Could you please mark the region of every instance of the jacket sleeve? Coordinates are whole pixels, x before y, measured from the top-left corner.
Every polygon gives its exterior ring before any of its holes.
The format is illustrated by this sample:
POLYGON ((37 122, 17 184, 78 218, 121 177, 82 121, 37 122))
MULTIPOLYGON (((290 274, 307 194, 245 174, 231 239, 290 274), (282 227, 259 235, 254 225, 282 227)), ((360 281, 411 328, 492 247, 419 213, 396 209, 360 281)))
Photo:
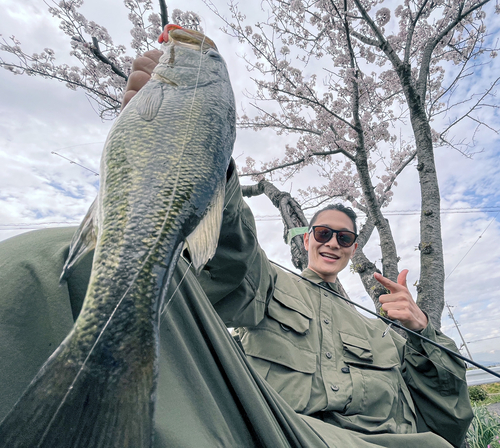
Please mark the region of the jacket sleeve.
MULTIPOLYGON (((412 396, 416 408, 418 432, 431 431, 443 437, 456 447, 460 447, 466 435, 467 430, 473 415, 469 398, 465 374, 466 370, 463 361, 410 333, 404 349, 403 376, 412 396)), ((435 329, 430 322, 421 334, 427 338, 440 344, 453 351, 458 352, 455 343, 441 332, 435 329)))
POLYGON ((68 252, 69 244, 76 228, 55 228, 26 233, 1 242, 0 247, 0 394, 0 422, 14 404, 45 361, 58 346, 73 326, 73 317, 77 315, 84 297, 90 271, 91 258, 86 258, 82 264, 83 270, 78 269, 72 279, 63 285, 59 285, 59 277, 68 252))
POLYGON ((226 325, 235 327, 242 326, 256 326, 263 318, 266 305, 273 292, 275 273, 265 254, 258 244, 254 218, 250 209, 243 199, 237 174, 232 161, 230 173, 226 187, 225 206, 221 231, 216 253, 204 268, 198 278, 200 283, 212 304, 226 325))

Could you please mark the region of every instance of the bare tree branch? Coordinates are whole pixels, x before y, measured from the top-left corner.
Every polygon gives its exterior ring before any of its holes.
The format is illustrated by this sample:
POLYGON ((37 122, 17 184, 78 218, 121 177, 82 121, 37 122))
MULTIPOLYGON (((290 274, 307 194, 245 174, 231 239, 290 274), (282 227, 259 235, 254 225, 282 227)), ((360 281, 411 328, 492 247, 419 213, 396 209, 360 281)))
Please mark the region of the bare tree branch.
POLYGON ((397 178, 401 173, 415 158, 417 154, 417 150, 414 150, 413 152, 407 159, 398 169, 393 175, 390 182, 386 187, 384 191, 384 193, 388 192, 392 187, 397 178))
MULTIPOLYGON (((264 170, 259 172, 245 173, 240 174, 240 177, 260 176, 269 173, 292 166, 298 165, 305 162, 306 158, 304 157, 291 162, 282 164, 278 166, 264 170)), ((314 152, 309 155, 312 156, 316 156, 320 157, 325 156, 337 154, 342 154, 352 160, 354 160, 353 156, 345 151, 341 150, 331 150, 333 151, 318 152, 314 152)))
MULTIPOLYGON (((270 199, 273 204, 280 212, 283 221, 284 229, 283 238, 287 243, 289 230, 298 227, 307 227, 308 223, 299 204, 289 193, 280 191, 271 183, 262 179, 257 185, 246 187, 242 187, 242 192, 244 196, 249 197, 264 194, 270 199)), ((290 247, 292 258, 292 262, 296 268, 302 271, 308 266, 308 257, 303 242, 302 235, 297 235, 290 241, 290 247)))
POLYGON ((168 11, 167 5, 165 0, 159 0, 160 12, 161 17, 162 29, 168 24, 169 24, 169 20, 168 11))
POLYGON ((99 47, 99 43, 96 37, 92 37, 93 45, 89 46, 90 49, 97 59, 106 64, 110 66, 114 73, 128 81, 128 76, 113 63, 113 62, 103 55, 99 47))

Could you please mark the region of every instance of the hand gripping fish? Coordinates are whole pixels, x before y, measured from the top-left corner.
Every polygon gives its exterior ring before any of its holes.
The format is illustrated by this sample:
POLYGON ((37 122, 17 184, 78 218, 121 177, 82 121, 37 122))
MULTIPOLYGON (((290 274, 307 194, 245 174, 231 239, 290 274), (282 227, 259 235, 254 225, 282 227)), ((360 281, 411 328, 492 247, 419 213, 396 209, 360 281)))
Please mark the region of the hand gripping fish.
POLYGON ((127 105, 114 123, 106 142, 101 163, 101 183, 98 197, 81 226, 73 243, 66 270, 70 270, 74 261, 93 248, 87 235, 96 235, 95 253, 89 286, 82 310, 71 332, 48 360, 0 426, 0 447, 59 448, 150 447, 152 443, 158 344, 159 311, 172 274, 183 247, 187 242, 194 268, 198 271, 215 252, 221 224, 226 174, 235 137, 235 111, 234 98, 225 64, 213 42, 201 33, 169 25, 162 36, 164 53, 149 82, 127 105))

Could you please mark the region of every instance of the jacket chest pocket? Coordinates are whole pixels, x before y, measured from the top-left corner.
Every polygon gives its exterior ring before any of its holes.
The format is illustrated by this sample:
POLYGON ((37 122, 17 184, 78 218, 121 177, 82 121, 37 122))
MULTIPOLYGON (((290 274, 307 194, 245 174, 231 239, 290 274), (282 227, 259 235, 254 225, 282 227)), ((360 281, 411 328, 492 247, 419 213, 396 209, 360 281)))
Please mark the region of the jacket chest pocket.
POLYGON ((294 298, 275 289, 275 295, 269 303, 267 315, 258 326, 244 329, 241 341, 250 364, 255 368, 295 411, 300 412, 307 406, 311 394, 312 380, 313 375, 316 370, 316 353, 311 347, 311 338, 310 329, 312 317, 312 311, 305 305, 300 303, 294 298))
POLYGON ((386 427, 384 430, 395 431, 398 409, 402 378, 399 372, 400 364, 398 353, 394 345, 389 340, 375 351, 368 340, 357 335, 340 332, 343 348, 343 361, 349 366, 352 382, 352 402, 346 407, 345 415, 362 415, 369 418, 371 426, 375 428, 381 425, 395 426, 394 428, 386 427))
POLYGON ((313 311, 300 299, 287 294, 276 288, 274 292, 274 295, 268 304, 267 313, 270 317, 280 324, 281 329, 285 331, 292 331, 300 335, 306 335, 310 333, 310 326, 313 315, 313 311))

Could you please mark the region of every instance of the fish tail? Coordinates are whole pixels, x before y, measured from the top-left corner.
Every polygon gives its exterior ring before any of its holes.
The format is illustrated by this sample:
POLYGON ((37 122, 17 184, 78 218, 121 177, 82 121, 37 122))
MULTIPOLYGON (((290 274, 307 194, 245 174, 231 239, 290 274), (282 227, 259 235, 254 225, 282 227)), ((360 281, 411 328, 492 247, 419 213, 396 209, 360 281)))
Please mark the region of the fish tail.
POLYGON ((154 402, 152 398, 152 382, 147 380, 148 375, 139 375, 134 379, 115 378, 111 381, 101 369, 93 368, 91 361, 82 368, 75 366, 68 352, 49 359, 11 411, 0 424, 0 447, 19 448, 144 448, 152 446, 154 402))

